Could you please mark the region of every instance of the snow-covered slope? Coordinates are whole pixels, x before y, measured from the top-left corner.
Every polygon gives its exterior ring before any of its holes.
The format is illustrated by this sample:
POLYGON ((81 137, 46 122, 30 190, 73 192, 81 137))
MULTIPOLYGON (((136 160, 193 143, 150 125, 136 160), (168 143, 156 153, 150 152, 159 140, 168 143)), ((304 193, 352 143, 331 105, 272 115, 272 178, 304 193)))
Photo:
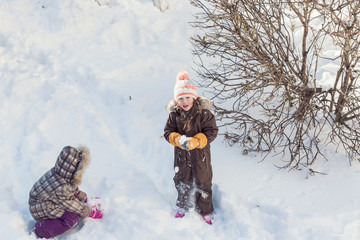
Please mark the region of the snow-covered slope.
POLYGON ((42 174, 53 166, 57 157, 63 146, 84 144, 90 148, 92 160, 81 187, 90 196, 100 196, 103 202, 104 218, 100 220, 85 219, 83 228, 78 232, 59 239, 249 239, 253 240, 262 239, 360 239, 360 193, 358 189, 360 165, 355 161, 351 167, 343 156, 330 149, 326 153, 331 161, 317 163, 316 169, 327 174, 310 176, 307 171, 293 171, 279 170, 272 165, 276 158, 259 163, 262 158, 255 155, 243 156, 240 149, 232 149, 225 146, 220 135, 212 145, 214 181, 215 222, 213 226, 207 226, 193 210, 181 220, 174 218, 172 213, 176 195, 172 180, 173 174, 173 147, 162 138, 163 130, 168 114, 165 107, 172 96, 177 72, 185 69, 195 78, 189 40, 192 30, 187 23, 192 20, 192 8, 189 1, 169 0, 169 9, 163 12, 156 8, 152 0, 59 0, 47 1, 3 0, 0 6, 0 19, 2 24, 0 30, 0 194, 0 234, 3 239, 35 239, 34 235, 28 234, 35 224, 27 208, 28 194, 33 184, 42 174))

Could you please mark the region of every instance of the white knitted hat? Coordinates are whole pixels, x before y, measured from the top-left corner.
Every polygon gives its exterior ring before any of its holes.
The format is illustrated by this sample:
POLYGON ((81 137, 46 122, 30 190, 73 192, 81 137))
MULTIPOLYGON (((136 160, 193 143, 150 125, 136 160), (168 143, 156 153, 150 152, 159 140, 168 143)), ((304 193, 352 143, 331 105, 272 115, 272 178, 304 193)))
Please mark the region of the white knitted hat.
POLYGON ((194 99, 198 98, 197 92, 197 88, 196 87, 190 79, 188 72, 184 71, 182 71, 178 73, 176 80, 176 84, 174 88, 174 98, 177 102, 180 98, 185 97, 193 97, 194 99))

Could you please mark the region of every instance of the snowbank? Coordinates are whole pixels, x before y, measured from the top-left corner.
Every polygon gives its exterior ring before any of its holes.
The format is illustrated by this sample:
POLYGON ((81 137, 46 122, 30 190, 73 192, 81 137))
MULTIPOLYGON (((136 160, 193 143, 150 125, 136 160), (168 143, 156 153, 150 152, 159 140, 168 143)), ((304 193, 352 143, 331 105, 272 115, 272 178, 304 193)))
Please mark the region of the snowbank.
POLYGON ((315 169, 328 174, 311 176, 307 171, 291 172, 276 169, 272 163, 280 160, 275 158, 259 163, 262 158, 254 155, 242 156, 240 149, 227 148, 220 137, 212 144, 214 177, 215 225, 207 226, 193 210, 181 220, 173 218, 173 209, 176 193, 172 180, 173 174, 173 148, 161 137, 168 113, 164 108, 172 96, 177 71, 188 70, 194 78, 189 39, 192 31, 187 23, 192 19, 190 1, 168 1, 171 7, 165 12, 159 11, 151 0, 109 0, 105 1, 69 0, 40 1, 4 0, 0 7, 0 17, 3 24, 0 33, 0 144, 0 172, 1 186, 0 236, 4 239, 36 239, 29 233, 35 224, 27 208, 28 194, 34 182, 46 171, 54 165, 56 158, 63 146, 84 144, 91 149, 92 160, 81 187, 88 195, 102 197, 105 218, 99 220, 85 219, 81 231, 59 239, 285 239, 360 239, 359 191, 356 191, 359 180, 360 165, 354 162, 351 167, 342 155, 329 150, 328 155, 331 161, 318 163, 315 169))

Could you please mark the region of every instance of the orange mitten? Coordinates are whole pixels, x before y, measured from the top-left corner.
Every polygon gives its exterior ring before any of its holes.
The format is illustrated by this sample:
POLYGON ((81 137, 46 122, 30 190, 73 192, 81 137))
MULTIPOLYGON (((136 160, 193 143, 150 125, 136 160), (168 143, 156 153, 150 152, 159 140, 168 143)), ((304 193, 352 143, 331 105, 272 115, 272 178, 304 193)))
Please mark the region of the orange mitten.
POLYGON ((200 148, 200 149, 204 148, 207 144, 207 138, 203 133, 199 133, 197 134, 192 137, 198 141, 198 145, 196 147, 200 148))
POLYGON ((183 149, 183 148, 179 143, 179 139, 180 141, 181 136, 180 134, 176 132, 172 132, 169 136, 169 142, 174 146, 179 147, 183 149))

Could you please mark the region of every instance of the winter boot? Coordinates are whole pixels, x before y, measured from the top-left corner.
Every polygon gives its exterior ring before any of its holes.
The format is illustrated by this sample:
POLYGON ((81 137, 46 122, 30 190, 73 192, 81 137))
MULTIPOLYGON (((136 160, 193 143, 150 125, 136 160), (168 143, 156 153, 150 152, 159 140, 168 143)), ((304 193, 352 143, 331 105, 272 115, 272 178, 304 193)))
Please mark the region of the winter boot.
POLYGON ((185 216, 186 210, 185 210, 181 208, 180 207, 177 211, 176 216, 175 214, 175 218, 183 218, 185 216))
POLYGON ((211 214, 204 214, 206 215, 202 215, 202 217, 207 224, 212 225, 212 222, 213 218, 211 214))
POLYGON ((88 217, 96 219, 102 218, 103 217, 103 213, 101 211, 99 207, 99 205, 94 205, 96 206, 91 206, 90 208, 90 212, 88 217))

